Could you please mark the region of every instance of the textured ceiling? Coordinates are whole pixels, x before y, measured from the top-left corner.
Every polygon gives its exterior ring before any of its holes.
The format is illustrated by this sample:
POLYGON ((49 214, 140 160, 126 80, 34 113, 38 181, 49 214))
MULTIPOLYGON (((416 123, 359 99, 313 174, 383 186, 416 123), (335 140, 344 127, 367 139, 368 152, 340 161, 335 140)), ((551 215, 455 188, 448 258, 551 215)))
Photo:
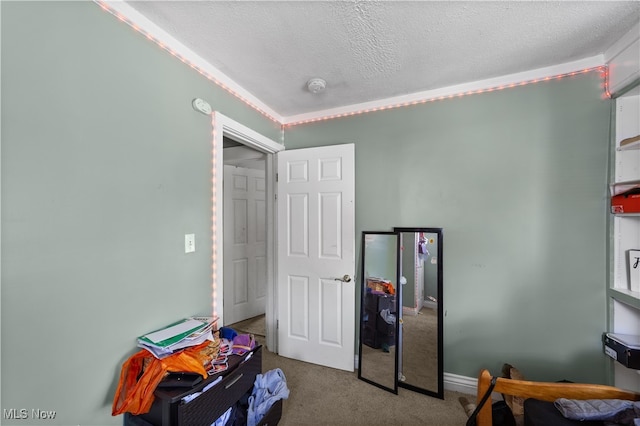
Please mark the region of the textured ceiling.
POLYGON ((135 9, 206 60, 275 111, 285 117, 445 87, 580 60, 601 54, 640 21, 640 1, 485 2, 377 1, 126 1, 135 9), (327 80, 327 90, 314 96, 306 90, 306 82, 315 76, 327 80))

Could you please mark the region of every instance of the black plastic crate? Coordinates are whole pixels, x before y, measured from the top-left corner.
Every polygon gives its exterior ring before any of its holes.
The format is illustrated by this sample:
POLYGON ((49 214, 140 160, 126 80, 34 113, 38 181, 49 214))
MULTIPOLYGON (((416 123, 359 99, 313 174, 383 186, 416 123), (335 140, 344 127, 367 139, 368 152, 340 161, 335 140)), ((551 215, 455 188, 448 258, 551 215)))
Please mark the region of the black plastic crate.
POLYGON ((260 421, 257 426, 273 426, 277 425, 282 415, 283 401, 280 399, 275 402, 260 421))
POLYGON ((395 335, 396 327, 395 321, 393 324, 391 324, 387 323, 384 319, 380 318, 377 322, 377 326, 376 328, 378 332, 379 333, 385 336, 391 336, 395 335))
POLYGON ((378 311, 381 311, 387 309, 392 313, 396 313, 396 299, 395 295, 390 295, 384 294, 386 295, 380 295, 378 298, 378 311))
POLYGON ((361 337, 363 344, 375 349, 380 348, 381 344, 379 337, 378 339, 378 334, 376 329, 371 327, 365 326, 363 330, 363 334, 361 337))
POLYGON ((363 333, 361 337, 363 344, 370 347, 374 349, 379 349, 384 345, 391 346, 395 345, 396 338, 395 333, 390 335, 386 335, 377 331, 377 330, 370 327, 366 327, 363 329, 363 333))
POLYGON ((383 294, 365 293, 365 309, 378 312, 387 309, 394 314, 396 311, 396 299, 395 295, 383 294))
POLYGON ((603 336, 604 352, 612 358, 628 368, 640 370, 640 336, 636 335, 632 335, 608 333, 604 333, 603 336))

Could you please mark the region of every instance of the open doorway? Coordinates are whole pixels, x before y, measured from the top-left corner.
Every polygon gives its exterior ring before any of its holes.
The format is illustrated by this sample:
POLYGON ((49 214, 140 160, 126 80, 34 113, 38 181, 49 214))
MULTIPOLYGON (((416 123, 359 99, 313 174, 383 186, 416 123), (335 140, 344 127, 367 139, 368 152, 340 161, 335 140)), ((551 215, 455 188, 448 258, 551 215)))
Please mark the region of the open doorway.
POLYGON ((224 145, 227 140, 227 148, 251 148, 236 150, 250 157, 262 154, 264 167, 264 192, 265 216, 263 221, 266 235, 264 263, 258 268, 263 268, 264 284, 266 291, 264 306, 266 345, 271 352, 277 353, 276 335, 277 311, 276 297, 277 293, 275 286, 276 279, 275 206, 275 154, 284 149, 284 146, 262 135, 214 110, 212 114, 213 138, 213 146, 212 209, 212 284, 213 312, 219 319, 219 326, 230 325, 234 308, 225 306, 225 294, 233 288, 226 283, 225 264, 225 241, 230 235, 227 231, 227 225, 224 221, 224 195, 223 186, 225 161, 231 166, 233 162, 233 150, 225 152, 224 145))
POLYGON ((213 129, 212 224, 212 290, 214 315, 219 318, 218 325, 229 325, 224 298, 227 288, 224 278, 224 241, 227 227, 223 220, 224 141, 225 137, 266 154, 266 270, 267 289, 265 315, 267 349, 271 352, 295 359, 346 370, 353 371, 355 340, 355 291, 352 283, 355 267, 354 215, 355 173, 354 144, 348 144, 283 151, 285 147, 215 111, 212 120, 213 129), (281 177, 278 184, 276 201, 276 168, 281 177), (300 253, 305 253, 306 262, 301 262, 300 253), (304 341, 299 337, 304 334, 308 337, 304 341), (306 188, 295 188, 300 183, 306 188), (308 271, 315 271, 313 277, 308 271))
POLYGON ((223 307, 225 314, 225 324, 243 333, 249 333, 266 338, 265 316, 267 299, 267 226, 266 187, 266 154, 244 145, 223 135, 223 159, 224 167, 223 190, 223 206, 224 294, 223 307))

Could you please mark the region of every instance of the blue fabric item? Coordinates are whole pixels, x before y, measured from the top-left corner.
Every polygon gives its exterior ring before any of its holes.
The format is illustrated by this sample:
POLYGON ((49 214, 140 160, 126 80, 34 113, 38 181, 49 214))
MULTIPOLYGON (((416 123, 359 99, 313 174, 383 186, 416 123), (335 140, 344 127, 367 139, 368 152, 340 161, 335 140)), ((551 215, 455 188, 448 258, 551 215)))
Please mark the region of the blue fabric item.
POLYGON ((211 426, 225 426, 231 415, 231 414, 233 407, 230 407, 227 411, 218 418, 211 426))
POLYGON ((553 403, 556 407, 566 418, 583 421, 588 420, 607 420, 613 418, 620 412, 633 407, 634 403, 632 401, 615 399, 604 399, 576 400, 563 398, 559 398, 553 403))
POLYGON ((227 327, 223 327, 219 328, 220 338, 225 338, 229 340, 233 340, 237 335, 237 333, 234 329, 227 327))
POLYGON ((275 402, 281 399, 287 399, 289 395, 289 390, 286 384, 286 378, 281 369, 277 368, 262 374, 258 374, 254 383, 254 388, 252 394, 249 398, 249 405, 247 417, 247 426, 256 426, 275 402))
POLYGON ((384 321, 388 324, 395 324, 396 322, 396 317, 394 314, 390 313, 390 309, 385 309, 381 311, 380 310, 380 315, 384 321))

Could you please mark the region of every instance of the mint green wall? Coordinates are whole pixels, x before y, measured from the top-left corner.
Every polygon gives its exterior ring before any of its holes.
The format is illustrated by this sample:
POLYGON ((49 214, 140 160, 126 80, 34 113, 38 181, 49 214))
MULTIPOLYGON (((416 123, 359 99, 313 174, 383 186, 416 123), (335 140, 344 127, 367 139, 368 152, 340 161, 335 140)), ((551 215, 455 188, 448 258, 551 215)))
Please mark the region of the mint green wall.
MULTIPOLYGON (((277 141, 280 137, 279 127, 249 108, 91 2, 1 2, 2 147, 2 287, 1 292, 2 384, 2 408, 57 410, 56 420, 41 421, 49 425, 91 425, 122 424, 122 417, 111 417, 111 405, 122 362, 134 352, 137 336, 187 315, 211 313, 211 119, 191 109, 191 100, 200 96, 226 115, 277 141), (184 252, 184 233, 196 233, 196 252, 187 256, 184 252)), ((41 424, 34 420, 2 420, 2 424, 41 424)))
POLYGON ((397 236, 383 234, 375 235, 369 234, 368 240, 364 262, 365 262, 365 277, 374 277, 389 280, 393 285, 395 289, 397 285, 397 236))
POLYGON ((605 361, 599 337, 605 328, 605 252, 607 169, 610 101, 603 99, 602 79, 595 72, 584 75, 444 101, 292 127, 284 132, 286 149, 355 142, 356 164, 356 237, 363 230, 390 230, 395 226, 427 226, 444 228, 444 335, 445 372, 474 377, 483 366, 498 374, 504 361, 515 365, 529 378, 538 379, 606 382, 605 361))

